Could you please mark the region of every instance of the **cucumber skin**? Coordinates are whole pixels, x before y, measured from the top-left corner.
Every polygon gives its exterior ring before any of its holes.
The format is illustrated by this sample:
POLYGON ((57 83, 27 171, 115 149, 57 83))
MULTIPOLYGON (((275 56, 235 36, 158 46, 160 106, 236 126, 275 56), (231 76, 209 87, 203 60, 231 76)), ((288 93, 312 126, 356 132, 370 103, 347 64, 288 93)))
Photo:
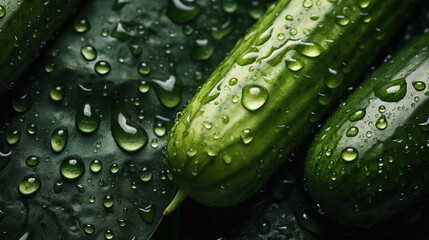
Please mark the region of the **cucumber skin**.
POLYGON ((360 8, 357 1, 340 1, 333 3, 326 1, 314 1, 313 7, 305 8, 300 0, 281 0, 271 5, 263 17, 234 48, 178 116, 170 132, 166 147, 166 161, 176 185, 197 201, 205 205, 216 207, 231 206, 246 199, 259 190, 288 155, 301 143, 317 122, 324 118, 337 100, 342 97, 348 85, 358 80, 363 70, 374 58, 379 50, 387 43, 398 23, 405 18, 404 10, 410 9, 414 1, 373 1, 365 8, 360 8), (241 97, 243 87, 249 84, 256 84, 267 89, 269 96, 264 105, 255 111, 249 111, 242 106, 241 99, 237 103, 232 103, 233 96, 241 97), (289 37, 323 47, 323 53, 316 57, 306 57, 312 55, 302 42, 289 40, 290 46, 280 53, 273 51, 279 57, 267 62, 262 61, 265 55, 276 47, 286 46, 286 41, 289 37), (306 53, 297 56, 305 63, 304 67, 297 71, 288 70, 284 58, 297 52, 306 53), (260 49, 256 61, 250 64, 242 59, 241 55, 254 48, 260 49), (245 129, 252 129, 254 137, 250 143, 244 144, 240 138, 240 132, 245 129), (347 14, 350 23, 346 26, 337 25, 339 17, 347 14), (239 82, 232 86, 228 80, 235 76, 239 82), (363 24, 366 13, 370 13, 371 21, 363 24), (291 28, 297 28, 298 32, 294 37, 290 33, 291 28), (271 37, 266 41, 266 36, 272 24, 271 37), (286 15, 293 15, 294 21, 286 21, 286 15), (326 83, 327 79, 335 83, 330 89, 326 83), (375 29, 382 29, 382 34, 376 34, 375 29), (331 74, 329 69, 337 71, 338 75, 331 74), (318 20, 310 20, 314 15, 318 16, 318 20), (254 67, 253 72, 248 71, 249 67, 254 67), (284 34, 284 41, 279 34, 284 34), (256 47, 258 41, 263 43, 256 47))
POLYGON ((353 93, 348 98, 323 126, 309 149, 305 165, 305 176, 308 186, 308 191, 315 201, 319 203, 324 212, 340 223, 368 227, 380 222, 386 221, 401 214, 428 194, 429 150, 429 102, 428 98, 429 94, 427 87, 429 83, 429 34, 421 36, 405 47, 394 57, 387 60, 353 93), (406 95, 400 100, 396 102, 383 101, 375 95, 374 91, 390 81, 405 78, 406 84, 406 95), (341 153, 345 147, 352 147, 357 150, 358 156, 355 160, 347 162, 342 160, 341 153), (348 116, 360 109, 366 109, 366 116, 362 119, 354 122, 348 121, 348 116), (380 130, 376 125, 377 120, 382 114, 386 116, 388 125, 385 129, 380 130), (346 136, 346 131, 353 125, 359 129, 359 133, 353 137, 346 136), (426 85, 424 90, 417 91, 413 86, 412 81, 423 81, 426 85), (381 105, 385 106, 385 112, 380 114, 379 109, 381 105), (367 131, 371 131, 372 135, 369 139, 366 135, 367 131), (417 96, 420 100, 416 101, 417 96))
POLYGON ((37 58, 39 49, 44 46, 49 39, 54 33, 68 18, 75 10, 78 5, 82 0, 51 0, 45 5, 43 0, 23 0, 21 1, 16 0, 12 1, 0 1, 0 3, 6 10, 6 14, 0 20, 0 44, 2 48, 0 56, 0 67, 1 71, 0 84, 0 95, 6 93, 9 89, 14 87, 21 76, 30 64, 37 58))

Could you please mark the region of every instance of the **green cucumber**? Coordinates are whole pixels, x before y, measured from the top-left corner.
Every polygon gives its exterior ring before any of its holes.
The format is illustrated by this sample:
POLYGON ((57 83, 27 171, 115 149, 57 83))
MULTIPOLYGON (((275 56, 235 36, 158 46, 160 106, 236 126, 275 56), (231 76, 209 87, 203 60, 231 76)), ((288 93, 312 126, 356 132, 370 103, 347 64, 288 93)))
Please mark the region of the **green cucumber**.
POLYGON ((390 37, 415 1, 357 0, 353 1, 339 0, 279 0, 269 7, 266 13, 252 29, 240 40, 227 58, 220 65, 178 116, 175 124, 171 129, 166 147, 167 162, 175 183, 180 189, 178 195, 172 202, 166 213, 174 209, 180 201, 189 196, 201 203, 209 206, 218 207, 230 206, 245 200, 260 188, 290 153, 309 135, 312 127, 325 116, 339 98, 343 96, 348 85, 358 80, 364 69, 374 58, 379 49, 388 42, 390 37))
POLYGON ((395 57, 386 59, 385 63, 372 74, 340 107, 328 120, 317 135, 309 150, 305 166, 305 175, 310 194, 327 214, 341 223, 362 226, 369 226, 392 218, 405 211, 428 194, 429 152, 429 89, 429 34, 421 36, 405 47, 395 57))
POLYGON ((0 84, 0 94, 4 93, 9 89, 13 88, 16 83, 32 61, 36 59, 38 54, 38 50, 44 46, 49 39, 54 33, 74 11, 81 0, 22 0, 11 0, 13 1, 0 0, 0 44, 2 48, 0 56, 0 67, 1 71, 0 84))

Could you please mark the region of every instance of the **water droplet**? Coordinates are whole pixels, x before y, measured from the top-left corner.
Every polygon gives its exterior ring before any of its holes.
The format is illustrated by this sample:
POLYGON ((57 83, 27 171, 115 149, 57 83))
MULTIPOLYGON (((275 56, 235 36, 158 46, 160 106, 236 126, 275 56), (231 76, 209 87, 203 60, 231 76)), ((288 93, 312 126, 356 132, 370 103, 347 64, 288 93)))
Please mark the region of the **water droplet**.
POLYGON ((13 97, 12 102, 12 106, 15 111, 19 113, 21 113, 25 112, 31 108, 32 104, 31 98, 29 94, 27 93, 25 93, 16 97, 13 97))
POLYGON ((269 96, 268 91, 265 87, 256 85, 247 85, 243 87, 242 92, 242 97, 241 102, 244 108, 245 108, 250 111, 254 111, 262 107, 266 102, 269 96))
POLYGON ((118 22, 115 27, 111 32, 111 36, 121 41, 125 41, 132 38, 135 34, 135 33, 129 31, 123 23, 119 22, 118 22))
POLYGON ((76 190, 80 193, 84 193, 85 191, 85 189, 83 185, 79 183, 75 185, 76 190))
POLYGON ((163 137, 166 133, 167 130, 164 124, 160 122, 156 123, 153 130, 156 136, 161 137, 163 137))
POLYGON ((27 130, 28 134, 33 135, 37 132, 37 125, 34 123, 31 123, 27 124, 27 130))
POLYGON ((252 130, 250 129, 243 129, 240 133, 240 137, 243 143, 246 144, 250 143, 253 139, 254 138, 254 134, 252 130))
POLYGON ((365 23, 370 23, 372 19, 372 16, 368 13, 363 13, 359 14, 362 16, 362 22, 365 23))
POLYGON ((230 79, 228 83, 230 86, 233 86, 237 84, 238 83, 238 79, 234 77, 230 79))
POLYGON ((191 148, 187 150, 187 156, 189 157, 193 157, 198 153, 195 149, 191 148))
POLYGON ((82 133, 89 134, 94 132, 99 128, 100 124, 101 121, 99 116, 97 115, 92 107, 89 103, 85 103, 82 107, 77 110, 75 117, 75 123, 77 127, 82 133))
POLYGON ((51 87, 49 94, 50 94, 51 101, 52 100, 56 102, 60 101, 64 99, 65 91, 64 87, 62 86, 51 87))
POLYGON ((310 18, 312 21, 317 21, 319 18, 319 16, 314 14, 312 14, 311 13, 310 18))
POLYGON ((376 127, 381 130, 384 130, 388 125, 387 120, 385 115, 381 115, 377 120, 376 123, 376 127))
POLYGON ((68 131, 66 127, 57 127, 53 132, 51 136, 51 140, 50 141, 52 150, 57 153, 63 151, 67 144, 68 138, 68 131))
POLYGON ((224 115, 222 117, 222 121, 224 124, 228 124, 230 120, 230 118, 228 116, 224 115))
POLYGON ((96 59, 97 55, 96 49, 92 46, 90 45, 86 45, 81 47, 81 53, 85 60, 91 61, 96 59))
POLYGON ((37 166, 40 162, 40 157, 33 155, 29 156, 26 159, 26 163, 27 165, 32 167, 37 166))
POLYGON ((256 43, 254 44, 257 46, 259 46, 263 44, 269 40, 271 38, 273 30, 274 27, 272 25, 266 29, 260 36, 256 43))
POLYGON ((341 153, 341 156, 343 160, 348 162, 351 161, 355 160, 358 156, 358 152, 355 148, 351 147, 346 147, 348 148, 343 149, 341 153))
POLYGON ((121 227, 125 227, 126 225, 126 220, 122 219, 118 219, 119 226, 121 227))
POLYGON ((49 63, 51 64, 47 64, 45 67, 45 72, 48 73, 52 73, 55 69, 55 64, 53 63, 49 63))
POLYGON ((357 135, 359 131, 357 127, 353 126, 351 127, 347 130, 346 135, 348 137, 353 137, 357 135))
POLYGON ((203 121, 203 125, 206 129, 210 130, 208 129, 211 129, 213 125, 212 124, 212 123, 205 121, 203 121))
POLYGON ((92 235, 95 231, 95 227, 91 224, 84 224, 83 227, 84 232, 89 235, 92 235))
POLYGON ((19 142, 19 141, 21 137, 21 132, 18 128, 14 127, 9 129, 8 128, 6 139, 9 145, 13 145, 19 142))
POLYGON ((336 18, 336 23, 341 26, 347 26, 350 22, 350 18, 348 16, 342 15, 338 15, 334 18, 336 18))
POLYGON ((342 71, 337 71, 331 68, 328 68, 328 72, 329 74, 324 78, 324 82, 327 87, 333 89, 339 87, 343 81, 344 76, 342 71))
POLYGON ((250 4, 251 4, 247 9, 249 14, 253 19, 258 20, 262 17, 265 11, 265 9, 261 4, 259 1, 251 1, 250 4))
POLYGON ((155 205, 150 204, 147 206, 142 208, 138 208, 138 212, 140 217, 145 223, 150 224, 154 221, 156 210, 156 209, 155 205))
POLYGON ((112 10, 116 11, 122 8, 127 4, 131 2, 130 0, 115 0, 115 2, 112 6, 112 10))
MULTIPOLYGON (((293 36, 297 34, 298 34, 298 30, 296 28, 292 28, 289 30, 289 34, 293 36)), ((280 38, 279 40, 281 40, 280 38)))
POLYGON ((0 5, 0 18, 4 17, 6 14, 6 8, 2 5, 0 5))
POLYGON ((2 149, 1 142, 0 143, 0 170, 1 170, 9 163, 11 159, 12 153, 11 151, 4 151, 4 149, 2 149))
POLYGON ((238 6, 237 0, 223 0, 222 3, 222 7, 224 11, 228 13, 231 13, 235 12, 238 6))
POLYGON ((102 60, 103 61, 99 61, 95 64, 94 69, 99 75, 104 75, 108 74, 111 70, 111 68, 110 64, 106 61, 102 60))
POLYGON ((262 234, 267 234, 271 229, 271 224, 269 220, 265 218, 262 218, 259 220, 258 229, 262 234))
POLYGON ((87 20, 87 19, 82 18, 84 19, 80 19, 74 23, 74 30, 79 33, 83 33, 88 31, 90 29, 90 25, 88 21, 87 20))
POLYGON ((114 234, 112 230, 106 230, 104 236, 106 240, 110 240, 114 238, 114 234))
POLYGON ((109 30, 107 28, 103 28, 101 31, 100 35, 103 37, 108 37, 109 35, 109 30))
MULTIPOLYGON (((132 57, 137 57, 141 56, 141 55, 143 52, 143 48, 141 46, 134 44, 130 44, 129 47, 130 53, 134 56, 132 57)), ((126 60, 124 59, 123 59, 119 62, 123 62, 126 60)), ((142 71, 145 72, 145 70, 142 71)))
POLYGON ((90 165, 90 169, 93 173, 97 173, 101 171, 102 167, 101 161, 97 159, 95 159, 91 161, 90 165))
POLYGON ((418 124, 419 128, 423 131, 428 132, 429 130, 429 117, 426 121, 418 124))
POLYGON ((282 225, 280 226, 276 226, 275 229, 276 230, 282 234, 283 235, 288 236, 293 235, 293 234, 295 230, 291 227, 286 226, 288 225, 282 225))
POLYGON ((384 105, 380 105, 378 109, 378 110, 380 113, 384 113, 386 111, 386 107, 384 105))
POLYGON ((239 101, 239 97, 237 95, 233 95, 235 96, 232 96, 231 100, 233 103, 237 103, 239 101))
POLYGON ((283 33, 279 33, 277 36, 277 40, 281 41, 285 39, 285 34, 283 33))
POLYGON ((363 119, 365 117, 366 113, 365 109, 359 109, 354 112, 355 113, 350 114, 349 119, 348 117, 349 121, 353 122, 363 119))
POLYGON ((211 31, 211 35, 214 39, 219 40, 223 39, 226 36, 234 29, 234 21, 231 20, 231 18, 227 18, 222 24, 218 25, 212 26, 211 31))
POLYGON ((78 178, 82 176, 85 172, 85 168, 84 163, 80 157, 76 155, 72 155, 67 157, 61 162, 60 168, 60 172, 63 177, 69 180, 73 180, 78 178))
POLYGON ((63 182, 59 182, 55 183, 55 184, 53 188, 54 189, 54 193, 58 193, 57 194, 62 192, 63 188, 63 182))
POLYGON ((111 122, 111 128, 113 137, 115 141, 118 145, 120 147, 124 150, 128 152, 132 152, 136 151, 140 149, 148 143, 148 135, 146 131, 140 126, 132 121, 131 120, 128 115, 123 109, 118 106, 114 106, 111 122))
POLYGON ((415 95, 414 100, 416 103, 420 101, 420 97, 416 96, 415 95))
POLYGON ((201 61, 209 59, 212 55, 215 49, 215 42, 213 39, 209 38, 197 38, 194 43, 191 52, 191 59, 197 61, 201 61))
POLYGON ((172 21, 179 24, 189 22, 196 18, 201 12, 201 8, 197 3, 197 1, 193 0, 169 0, 166 14, 172 21))
POLYGON ((383 82, 375 87, 373 91, 374 91, 375 96, 384 101, 389 102, 396 102, 400 100, 405 97, 407 84, 404 77, 393 81, 387 82, 383 82))
POLYGON ((41 183, 40 179, 38 177, 31 175, 22 179, 20 183, 18 188, 20 193, 21 194, 25 196, 29 196, 33 194, 40 189, 41 183))
POLYGON ((141 93, 147 93, 149 90, 149 85, 146 81, 142 80, 139 85, 138 88, 141 93))
POLYGON ((138 66, 138 70, 139 74, 143 75, 144 76, 148 75, 150 73, 151 69, 147 64, 148 63, 143 62, 138 66))
POLYGON ((302 42, 299 46, 298 50, 302 55, 313 58, 316 57, 320 56, 324 51, 323 47, 318 43, 302 42))
POLYGON ((412 83, 413 87, 418 91, 422 91, 426 88, 426 84, 424 82, 420 81, 415 81, 413 82, 412 83))
POLYGON ((152 178, 153 173, 152 172, 148 167, 144 167, 140 170, 139 175, 139 177, 142 182, 149 182, 152 178))
POLYGON ((302 4, 303 7, 305 8, 309 8, 313 6, 313 0, 304 0, 302 4))
POLYGON ((163 105, 168 108, 173 108, 179 105, 182 100, 182 93, 183 85, 182 81, 178 78, 173 67, 170 67, 170 77, 166 80, 165 81, 161 80, 157 80, 155 79, 153 80, 155 92, 157 96, 163 105))
POLYGON ((110 208, 114 205, 114 201, 112 196, 110 195, 106 195, 103 199, 103 203, 104 207, 109 208, 110 208))
POLYGON ((239 66, 245 66, 251 64, 255 62, 259 55, 258 50, 257 48, 249 48, 238 56, 237 61, 236 61, 239 66))
POLYGON ((286 15, 285 20, 289 21, 293 21, 294 19, 292 15, 286 15))
POLYGON ((230 164, 232 161, 232 156, 229 154, 225 154, 224 156, 223 154, 223 159, 226 164, 230 164))
POLYGON ((365 134, 367 138, 371 138, 372 136, 372 132, 371 131, 367 131, 366 134, 365 134))
POLYGON ((359 7, 361 7, 363 9, 367 8, 370 4, 371 2, 371 0, 360 0, 358 1, 359 7))
POLYGON ((119 169, 119 165, 115 163, 113 163, 110 167, 110 171, 113 175, 114 174, 118 173, 119 169))
POLYGON ((301 55, 295 50, 289 50, 291 51, 287 52, 285 59, 287 68, 292 71, 295 72, 300 70, 305 66, 305 62, 301 55))

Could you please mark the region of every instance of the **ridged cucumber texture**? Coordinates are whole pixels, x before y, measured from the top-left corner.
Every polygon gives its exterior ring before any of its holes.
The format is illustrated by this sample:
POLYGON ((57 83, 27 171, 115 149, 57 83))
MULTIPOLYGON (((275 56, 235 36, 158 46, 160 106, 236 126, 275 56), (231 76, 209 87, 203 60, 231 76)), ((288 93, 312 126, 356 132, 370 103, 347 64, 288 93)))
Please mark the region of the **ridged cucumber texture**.
POLYGON ((269 7, 265 15, 237 44, 230 54, 214 72, 180 114, 170 132, 166 148, 167 163, 172 173, 174 182, 181 188, 180 196, 188 195, 203 204, 216 207, 229 206, 245 200, 261 187, 289 154, 295 149, 310 132, 312 126, 325 117, 328 111, 345 92, 346 87, 357 80, 365 67, 375 57, 378 50, 388 42, 390 37, 414 1, 402 1, 398 0, 386 1, 379 0, 365 1, 361 0, 351 1, 331 0, 317 1, 279 0, 269 7))
POLYGON ((340 107, 330 118, 318 134, 309 151, 305 167, 305 173, 309 191, 313 197, 327 214, 341 223, 368 226, 389 219, 410 207, 428 193, 429 151, 429 89, 429 33, 411 43, 392 58, 387 58, 384 64, 367 79, 340 107))

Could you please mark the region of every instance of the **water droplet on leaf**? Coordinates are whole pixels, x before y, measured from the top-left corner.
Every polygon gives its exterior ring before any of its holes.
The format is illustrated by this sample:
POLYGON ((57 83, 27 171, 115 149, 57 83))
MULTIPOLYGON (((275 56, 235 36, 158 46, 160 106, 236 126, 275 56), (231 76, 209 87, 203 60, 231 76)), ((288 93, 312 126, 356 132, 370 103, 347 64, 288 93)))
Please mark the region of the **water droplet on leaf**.
POLYGON ((40 179, 38 177, 30 175, 21 180, 21 181, 18 188, 20 193, 21 194, 25 196, 29 196, 33 194, 40 189, 41 183, 40 179))
POLYGON ((53 132, 51 136, 51 140, 50 141, 52 150, 57 153, 58 153, 64 150, 65 146, 67 145, 68 137, 68 131, 66 127, 57 127, 53 132))
POLYGON ((75 117, 75 123, 77 127, 82 133, 89 134, 94 132, 99 128, 100 124, 101 121, 99 116, 95 113, 95 111, 89 103, 85 103, 82 107, 77 110, 75 117))
POLYGON ((112 134, 115 141, 118 145, 120 147, 124 150, 129 152, 133 152, 139 150, 148 143, 148 135, 146 131, 140 126, 132 121, 129 116, 123 109, 118 106, 114 106, 112 115, 111 124, 112 134))
POLYGON ((85 172, 85 168, 84 163, 80 157, 76 155, 72 155, 67 157, 61 162, 60 168, 60 172, 63 177, 69 180, 73 180, 78 178, 82 176, 85 172))

